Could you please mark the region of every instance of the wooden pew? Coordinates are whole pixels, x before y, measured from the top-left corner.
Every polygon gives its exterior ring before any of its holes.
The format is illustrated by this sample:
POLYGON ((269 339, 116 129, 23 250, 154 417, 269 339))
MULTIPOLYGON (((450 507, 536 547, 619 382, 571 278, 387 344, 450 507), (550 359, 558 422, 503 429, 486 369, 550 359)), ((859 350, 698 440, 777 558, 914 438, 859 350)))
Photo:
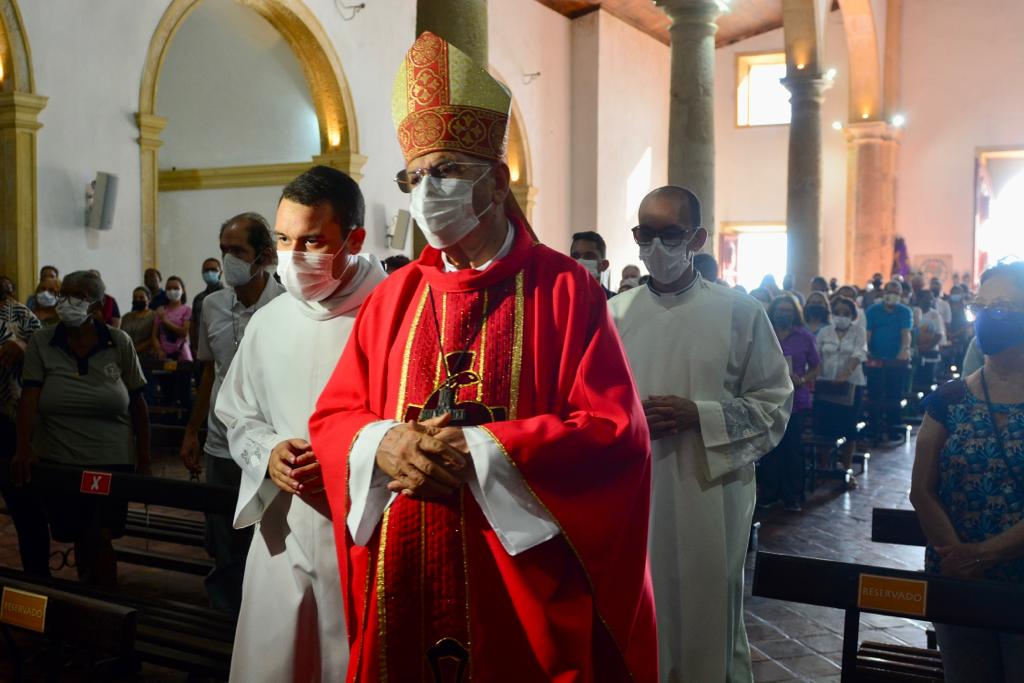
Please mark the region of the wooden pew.
POLYGON ((220 611, 166 599, 133 597, 110 589, 105 589, 56 578, 37 578, 25 579, 21 571, 0 567, 0 586, 9 581, 31 581, 36 593, 45 590, 65 593, 77 599, 113 605, 134 615, 134 641, 126 652, 133 661, 144 662, 197 676, 226 679, 228 675, 236 622, 235 617, 220 611))
POLYGON ((926 573, 795 556, 758 552, 756 558, 752 594, 757 596, 845 610, 842 668, 842 683, 877 681, 941 681, 941 661, 933 650, 902 647, 888 653, 880 644, 867 644, 858 651, 860 613, 865 612, 1024 634, 1024 587, 1000 582, 962 580, 926 573), (893 579, 913 582, 895 590, 924 597, 918 602, 908 598, 904 604, 921 604, 921 611, 880 609, 867 602, 871 588, 863 581, 878 583, 893 579))
MULTIPOLYGON (((237 490, 231 487, 196 483, 129 473, 109 473, 109 496, 129 502, 202 512, 218 512, 233 514, 237 497, 237 490)), ((125 533, 166 542, 180 542, 192 546, 201 546, 200 522, 193 520, 181 520, 163 515, 155 516, 158 524, 148 525, 154 516, 147 520, 145 512, 131 511, 125 533)), ((118 546, 114 546, 119 561, 200 575, 205 575, 212 567, 212 561, 207 558, 187 558, 180 555, 118 546)), ((92 483, 81 469, 38 462, 32 469, 33 481, 38 488, 57 492, 64 495, 92 495, 81 491, 90 488, 92 483)), ((6 472, 0 472, 0 477, 8 476, 6 472)))
MULTIPOLYGON (((89 654, 90 668, 94 670, 99 666, 131 657, 135 643, 138 613, 136 609, 113 602, 77 594, 73 591, 60 590, 29 577, 8 574, 0 575, 0 589, 13 589, 47 597, 43 635, 50 643, 85 651, 89 654)), ((17 644, 8 629, 17 627, 3 623, 2 629, 14 681, 24 680, 24 661, 17 644)), ((55 681, 63 661, 59 658, 50 658, 49 674, 55 681)), ((34 633, 28 629, 18 628, 23 633, 34 633)))

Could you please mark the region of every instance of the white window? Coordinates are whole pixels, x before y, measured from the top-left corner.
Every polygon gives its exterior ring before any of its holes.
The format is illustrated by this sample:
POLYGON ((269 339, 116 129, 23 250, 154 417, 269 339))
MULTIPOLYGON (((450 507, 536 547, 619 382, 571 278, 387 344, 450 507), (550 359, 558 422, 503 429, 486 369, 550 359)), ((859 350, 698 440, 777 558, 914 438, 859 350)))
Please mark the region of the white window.
POLYGON ((790 94, 780 81, 786 76, 785 53, 778 53, 739 55, 737 62, 737 125, 743 127, 788 124, 791 116, 790 101, 790 94))

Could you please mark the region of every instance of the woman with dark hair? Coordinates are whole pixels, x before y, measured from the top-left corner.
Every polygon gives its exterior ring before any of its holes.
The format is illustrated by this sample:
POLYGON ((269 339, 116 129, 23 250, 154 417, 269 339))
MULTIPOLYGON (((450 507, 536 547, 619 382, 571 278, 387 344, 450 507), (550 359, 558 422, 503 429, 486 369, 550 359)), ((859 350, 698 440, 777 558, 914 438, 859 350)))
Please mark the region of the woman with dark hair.
POLYGON ((188 333, 191 320, 191 309, 187 304, 187 297, 183 281, 178 276, 171 276, 166 281, 165 292, 169 302, 156 310, 160 352, 164 357, 178 361, 192 361, 191 347, 188 343, 188 333))
POLYGON ((830 321, 830 311, 828 298, 824 292, 816 290, 811 292, 807 297, 804 309, 805 324, 809 332, 816 336, 825 327, 829 325, 830 321))
POLYGON ((783 295, 774 299, 768 307, 768 315, 790 368, 790 374, 794 389, 791 417, 785 432, 778 446, 762 458, 758 473, 763 507, 773 506, 781 497, 786 511, 797 512, 801 511, 804 483, 804 466, 801 445, 801 437, 805 417, 812 407, 810 387, 820 368, 820 361, 814 337, 806 328, 800 305, 791 295, 783 295))
MULTIPOLYGON (((192 311, 187 304, 187 297, 183 281, 178 276, 171 276, 166 280, 164 294, 168 300, 166 304, 156 309, 156 326, 159 345, 155 350, 158 358, 164 358, 178 362, 191 362, 193 358, 189 339, 192 311)), ((178 368, 168 374, 160 375, 158 379, 165 402, 168 397, 187 413, 191 408, 192 403, 191 390, 191 374, 178 368)))
MULTIPOLYGON (((926 402, 927 411, 918 438, 910 496, 928 540, 925 562, 926 571, 956 577, 1024 584, 1024 262, 993 267, 984 273, 972 312, 975 316, 976 340, 985 357, 983 367, 969 376, 943 385, 926 402)), ((1024 681, 1024 636, 935 623, 947 683, 974 681, 1024 681)))

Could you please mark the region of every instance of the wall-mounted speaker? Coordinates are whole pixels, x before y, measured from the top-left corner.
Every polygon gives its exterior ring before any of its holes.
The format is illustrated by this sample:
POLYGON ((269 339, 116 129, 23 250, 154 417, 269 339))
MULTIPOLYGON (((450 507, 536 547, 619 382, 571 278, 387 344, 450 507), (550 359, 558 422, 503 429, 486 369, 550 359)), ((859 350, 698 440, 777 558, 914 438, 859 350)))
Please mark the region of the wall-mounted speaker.
POLYGON ((95 180, 91 183, 86 195, 87 200, 86 213, 86 226, 98 230, 108 230, 112 228, 117 195, 118 176, 103 172, 98 172, 95 180))
POLYGON ((399 210, 394 217, 387 233, 388 238, 387 243, 387 247, 395 249, 404 250, 408 235, 409 228, 411 221, 411 216, 409 212, 405 210, 399 210))

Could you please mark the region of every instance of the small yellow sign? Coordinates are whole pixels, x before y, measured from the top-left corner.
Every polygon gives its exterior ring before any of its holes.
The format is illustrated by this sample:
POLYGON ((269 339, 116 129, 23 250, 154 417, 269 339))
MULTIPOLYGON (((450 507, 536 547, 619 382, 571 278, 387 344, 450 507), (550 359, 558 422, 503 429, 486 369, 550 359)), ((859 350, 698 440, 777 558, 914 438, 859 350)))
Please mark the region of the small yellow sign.
POLYGON ((858 607, 862 609, 883 611, 906 615, 923 617, 927 614, 927 581, 903 579, 862 573, 859 578, 858 607))
POLYGON ((166 372, 175 372, 178 366, 177 361, 173 360, 166 360, 163 365, 163 370, 166 372))
POLYGON ((4 586, 0 606, 0 622, 38 632, 44 634, 48 597, 4 586))

